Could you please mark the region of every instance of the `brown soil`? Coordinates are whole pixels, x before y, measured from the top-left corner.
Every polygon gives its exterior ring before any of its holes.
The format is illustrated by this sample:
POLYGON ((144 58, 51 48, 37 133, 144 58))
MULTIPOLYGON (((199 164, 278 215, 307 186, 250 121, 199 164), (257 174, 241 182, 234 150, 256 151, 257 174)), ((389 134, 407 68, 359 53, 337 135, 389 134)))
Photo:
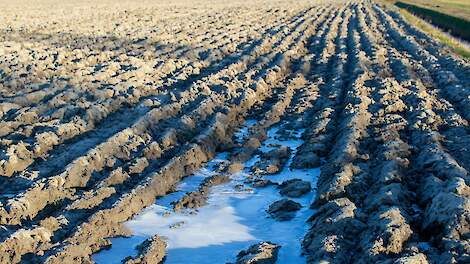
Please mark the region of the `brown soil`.
MULTIPOLYGON (((312 208, 316 210, 308 223, 309 230, 301 243, 308 262, 353 263, 470 263, 470 151, 470 65, 456 57, 435 41, 408 24, 394 11, 369 0, 235 1, 152 1, 57 1, 0 0, 2 11, 0 18, 0 263, 90 263, 92 254, 111 245, 109 238, 130 235, 123 223, 171 191, 180 180, 196 171, 222 151, 230 152, 230 163, 220 173, 241 171, 244 163, 256 155, 268 129, 281 121, 287 121, 293 130, 303 129, 303 144, 293 158, 292 168, 322 167, 312 208), (248 118, 257 120, 242 145, 237 145, 233 135, 248 118)), ((284 149, 264 155, 254 169, 263 174, 276 173, 285 165, 291 150, 284 149)), ((185 197, 197 207, 207 199, 208 188, 185 197)))

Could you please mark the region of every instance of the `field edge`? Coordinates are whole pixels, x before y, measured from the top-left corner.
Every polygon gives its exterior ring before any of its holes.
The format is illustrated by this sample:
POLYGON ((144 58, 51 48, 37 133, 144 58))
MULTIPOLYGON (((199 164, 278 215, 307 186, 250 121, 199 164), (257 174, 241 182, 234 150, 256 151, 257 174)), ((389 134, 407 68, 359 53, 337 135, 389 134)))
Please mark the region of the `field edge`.
POLYGON ((400 7, 393 4, 398 1, 378 0, 377 2, 381 3, 385 5, 391 9, 397 10, 407 22, 440 42, 441 44, 450 49, 451 52, 459 56, 467 61, 470 61, 470 49, 459 39, 445 32, 440 28, 431 24, 416 14, 412 13, 405 8, 400 7))

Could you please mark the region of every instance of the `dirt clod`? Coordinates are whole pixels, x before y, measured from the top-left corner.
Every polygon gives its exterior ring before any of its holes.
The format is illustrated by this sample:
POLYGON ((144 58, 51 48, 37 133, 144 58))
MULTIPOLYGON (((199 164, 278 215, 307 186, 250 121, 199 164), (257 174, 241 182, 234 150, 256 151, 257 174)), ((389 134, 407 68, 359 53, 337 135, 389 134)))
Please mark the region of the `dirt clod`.
POLYGON ((284 195, 290 197, 299 197, 311 191, 311 183, 300 179, 292 179, 282 182, 279 186, 281 196, 282 195, 284 195))
POLYGON ((298 203, 289 199, 282 199, 271 204, 267 210, 268 214, 273 218, 279 221, 285 221, 290 220, 295 217, 296 211, 300 210, 302 206, 298 203))
POLYGON ((237 256, 237 261, 233 264, 271 264, 276 262, 278 253, 280 246, 276 244, 269 242, 261 242, 251 246, 246 250, 242 250, 237 256))

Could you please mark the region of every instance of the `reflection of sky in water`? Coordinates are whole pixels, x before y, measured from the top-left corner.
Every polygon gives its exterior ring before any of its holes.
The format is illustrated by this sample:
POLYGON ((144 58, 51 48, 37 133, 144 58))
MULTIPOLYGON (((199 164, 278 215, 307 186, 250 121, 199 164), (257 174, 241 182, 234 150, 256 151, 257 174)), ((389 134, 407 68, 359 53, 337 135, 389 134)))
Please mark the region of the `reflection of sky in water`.
POLYGON ((234 241, 247 241, 255 238, 249 234, 249 228, 239 223, 240 217, 235 215, 235 209, 224 202, 220 202, 201 208, 197 214, 188 214, 180 213, 164 216, 164 212, 167 212, 166 208, 155 205, 150 208, 126 225, 134 231, 136 235, 152 236, 156 230, 158 234, 164 237, 168 240, 168 249, 179 248, 197 248, 212 245, 218 245, 234 241), (171 228, 171 226, 180 223, 185 223, 180 227, 171 228))
MULTIPOLYGON (((313 198, 314 192, 292 199, 304 205, 293 220, 282 222, 276 221, 268 217, 266 210, 271 203, 282 198, 275 186, 242 191, 235 191, 235 184, 243 184, 244 174, 233 175, 231 183, 212 188, 210 197, 207 205, 199 209, 197 213, 180 212, 176 213, 169 211, 170 203, 182 197, 185 192, 195 190, 204 178, 214 174, 213 165, 227 157, 225 153, 219 155, 203 169, 193 176, 185 178, 178 186, 177 191, 157 200, 156 205, 152 205, 126 224, 133 232, 134 236, 130 238, 118 238, 112 239, 113 245, 110 250, 104 250, 92 257, 98 263, 119 263, 125 256, 137 254, 134 247, 146 238, 155 234, 166 237, 168 245, 166 263, 224 263, 228 261, 234 261, 239 251, 259 241, 270 241, 282 245, 278 258, 278 263, 304 263, 305 259, 301 255, 301 241, 308 228, 307 220, 313 213, 309 206, 313 198), (169 228, 180 223, 179 227, 169 228)), ((276 182, 281 182, 288 179, 298 178, 310 181, 316 187, 316 179, 319 173, 319 169, 302 170, 290 170, 287 165, 281 173, 274 175, 266 176, 266 178, 276 182)), ((300 139, 284 140, 276 139, 275 135, 278 128, 272 128, 268 133, 269 139, 263 144, 262 151, 270 151, 269 144, 277 144, 291 147, 293 151, 303 143, 300 139)), ((246 163, 254 163, 258 158, 254 158, 246 163)))

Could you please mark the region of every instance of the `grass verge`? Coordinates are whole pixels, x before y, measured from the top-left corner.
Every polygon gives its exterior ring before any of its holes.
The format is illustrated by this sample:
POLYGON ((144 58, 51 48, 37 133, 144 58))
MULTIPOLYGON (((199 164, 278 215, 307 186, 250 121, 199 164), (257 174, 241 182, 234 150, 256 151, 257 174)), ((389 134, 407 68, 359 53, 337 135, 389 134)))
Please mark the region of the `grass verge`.
POLYGON ((450 30, 451 34, 470 42, 470 21, 458 17, 443 13, 430 9, 407 3, 399 1, 394 4, 398 7, 405 9, 414 14, 420 17, 445 30, 450 30))
MULTIPOLYGON (((407 10, 403 8, 398 8, 398 10, 403 17, 411 24, 427 34, 431 37, 437 40, 444 45, 450 48, 451 51, 459 55, 465 59, 465 60, 470 61, 470 49, 464 44, 459 40, 451 36, 417 16, 407 10)), ((390 2, 382 2, 387 5, 391 6, 390 2)))

